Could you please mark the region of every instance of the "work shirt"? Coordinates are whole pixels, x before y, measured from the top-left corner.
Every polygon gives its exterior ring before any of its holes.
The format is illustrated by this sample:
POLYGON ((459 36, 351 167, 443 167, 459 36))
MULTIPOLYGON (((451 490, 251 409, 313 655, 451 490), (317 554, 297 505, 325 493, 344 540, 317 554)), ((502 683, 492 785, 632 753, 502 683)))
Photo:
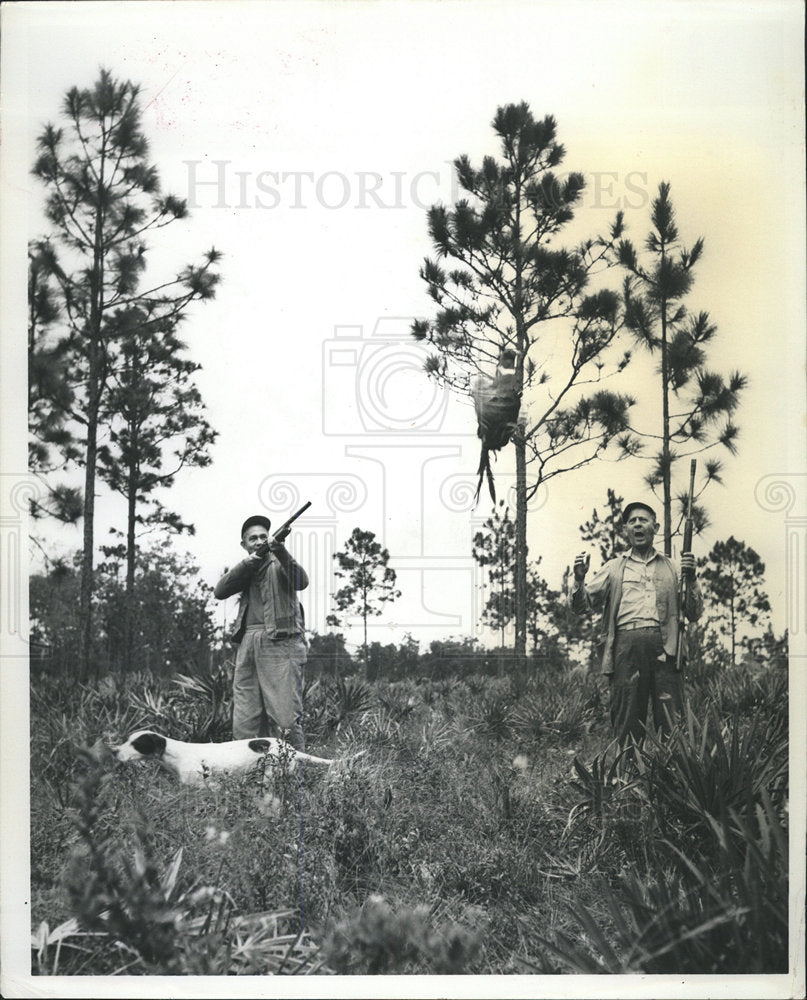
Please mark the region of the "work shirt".
POLYGON ((634 627, 656 625, 660 624, 657 603, 657 593, 653 562, 659 555, 653 550, 647 560, 630 552, 625 563, 622 581, 622 596, 616 618, 617 629, 629 625, 634 627))
MULTIPOLYGON (((661 632, 665 655, 675 657, 678 641, 679 618, 678 609, 680 582, 679 569, 671 559, 653 550, 646 560, 627 553, 609 561, 599 570, 581 584, 575 580, 570 597, 571 608, 576 614, 601 605, 603 609, 602 632, 603 650, 601 670, 605 674, 612 675, 614 644, 617 630, 657 625, 661 632)), ((702 614, 703 603, 697 580, 689 587, 686 617, 693 622, 702 614)))
POLYGON ((265 623, 260 581, 253 577, 248 589, 248 605, 246 613, 245 623, 246 627, 263 626, 265 623))

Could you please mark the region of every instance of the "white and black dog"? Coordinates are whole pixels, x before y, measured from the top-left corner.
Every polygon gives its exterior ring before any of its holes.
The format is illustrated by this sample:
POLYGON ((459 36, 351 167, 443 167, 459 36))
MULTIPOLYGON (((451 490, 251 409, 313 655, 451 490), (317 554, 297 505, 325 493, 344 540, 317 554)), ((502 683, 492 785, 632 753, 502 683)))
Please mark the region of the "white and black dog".
POLYGON ((337 761, 307 754, 276 738, 258 738, 216 743, 188 743, 165 737, 153 731, 144 730, 132 733, 122 745, 109 748, 114 757, 121 762, 156 759, 163 768, 178 778, 182 784, 201 784, 209 777, 228 772, 233 774, 244 773, 261 763, 293 769, 298 762, 329 767, 337 761))

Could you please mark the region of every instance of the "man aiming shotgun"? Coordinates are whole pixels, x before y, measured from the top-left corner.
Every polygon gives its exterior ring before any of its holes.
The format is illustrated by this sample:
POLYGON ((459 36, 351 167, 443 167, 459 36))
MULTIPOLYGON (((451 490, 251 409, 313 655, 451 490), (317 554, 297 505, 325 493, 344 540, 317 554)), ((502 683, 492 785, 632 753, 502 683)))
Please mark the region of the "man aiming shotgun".
POLYGON ((302 609, 297 594, 308 587, 308 576, 283 545, 293 523, 310 505, 309 501, 270 536, 271 521, 263 515, 248 517, 241 526, 241 546, 248 555, 223 575, 214 588, 214 596, 221 601, 235 594, 240 595, 235 631, 231 639, 238 646, 233 681, 233 740, 284 734, 296 750, 303 750, 301 674, 306 658, 302 609))
POLYGON ((681 716, 683 708, 683 671, 679 668, 685 653, 684 618, 694 621, 702 614, 703 602, 695 576, 695 557, 689 550, 691 531, 680 560, 680 570, 672 560, 656 551, 653 544, 658 525, 654 509, 639 500, 624 507, 622 520, 630 551, 609 561, 586 582, 590 558, 581 554, 574 560, 574 582, 570 599, 572 609, 576 614, 598 606, 603 609, 602 626, 603 651, 601 672, 609 678, 611 694, 611 720, 615 735, 624 745, 631 738, 638 742, 644 735, 648 706, 652 705, 654 725, 663 733, 681 716))

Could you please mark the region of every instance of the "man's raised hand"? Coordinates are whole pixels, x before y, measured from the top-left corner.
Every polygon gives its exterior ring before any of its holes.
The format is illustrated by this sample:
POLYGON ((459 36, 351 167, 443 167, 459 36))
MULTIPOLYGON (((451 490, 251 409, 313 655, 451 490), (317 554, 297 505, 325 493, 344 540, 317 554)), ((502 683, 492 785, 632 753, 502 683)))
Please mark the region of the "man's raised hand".
POLYGON ((590 554, 581 553, 575 558, 573 567, 575 580, 579 582, 583 581, 590 565, 590 554))

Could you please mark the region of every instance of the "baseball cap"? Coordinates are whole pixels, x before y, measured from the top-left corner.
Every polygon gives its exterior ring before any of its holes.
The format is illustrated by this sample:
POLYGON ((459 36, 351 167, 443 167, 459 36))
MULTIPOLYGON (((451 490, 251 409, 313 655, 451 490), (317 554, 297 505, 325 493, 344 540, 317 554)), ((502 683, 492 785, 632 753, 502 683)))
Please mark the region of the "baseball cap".
POLYGON ((253 515, 245 520, 241 528, 241 537, 251 527, 259 525, 269 531, 271 527, 271 521, 263 515, 253 515))
POLYGON ((632 510, 639 508, 648 511, 653 518, 656 519, 656 514, 653 508, 646 503, 641 501, 633 501, 626 505, 623 510, 622 516, 623 524, 626 523, 632 510))

